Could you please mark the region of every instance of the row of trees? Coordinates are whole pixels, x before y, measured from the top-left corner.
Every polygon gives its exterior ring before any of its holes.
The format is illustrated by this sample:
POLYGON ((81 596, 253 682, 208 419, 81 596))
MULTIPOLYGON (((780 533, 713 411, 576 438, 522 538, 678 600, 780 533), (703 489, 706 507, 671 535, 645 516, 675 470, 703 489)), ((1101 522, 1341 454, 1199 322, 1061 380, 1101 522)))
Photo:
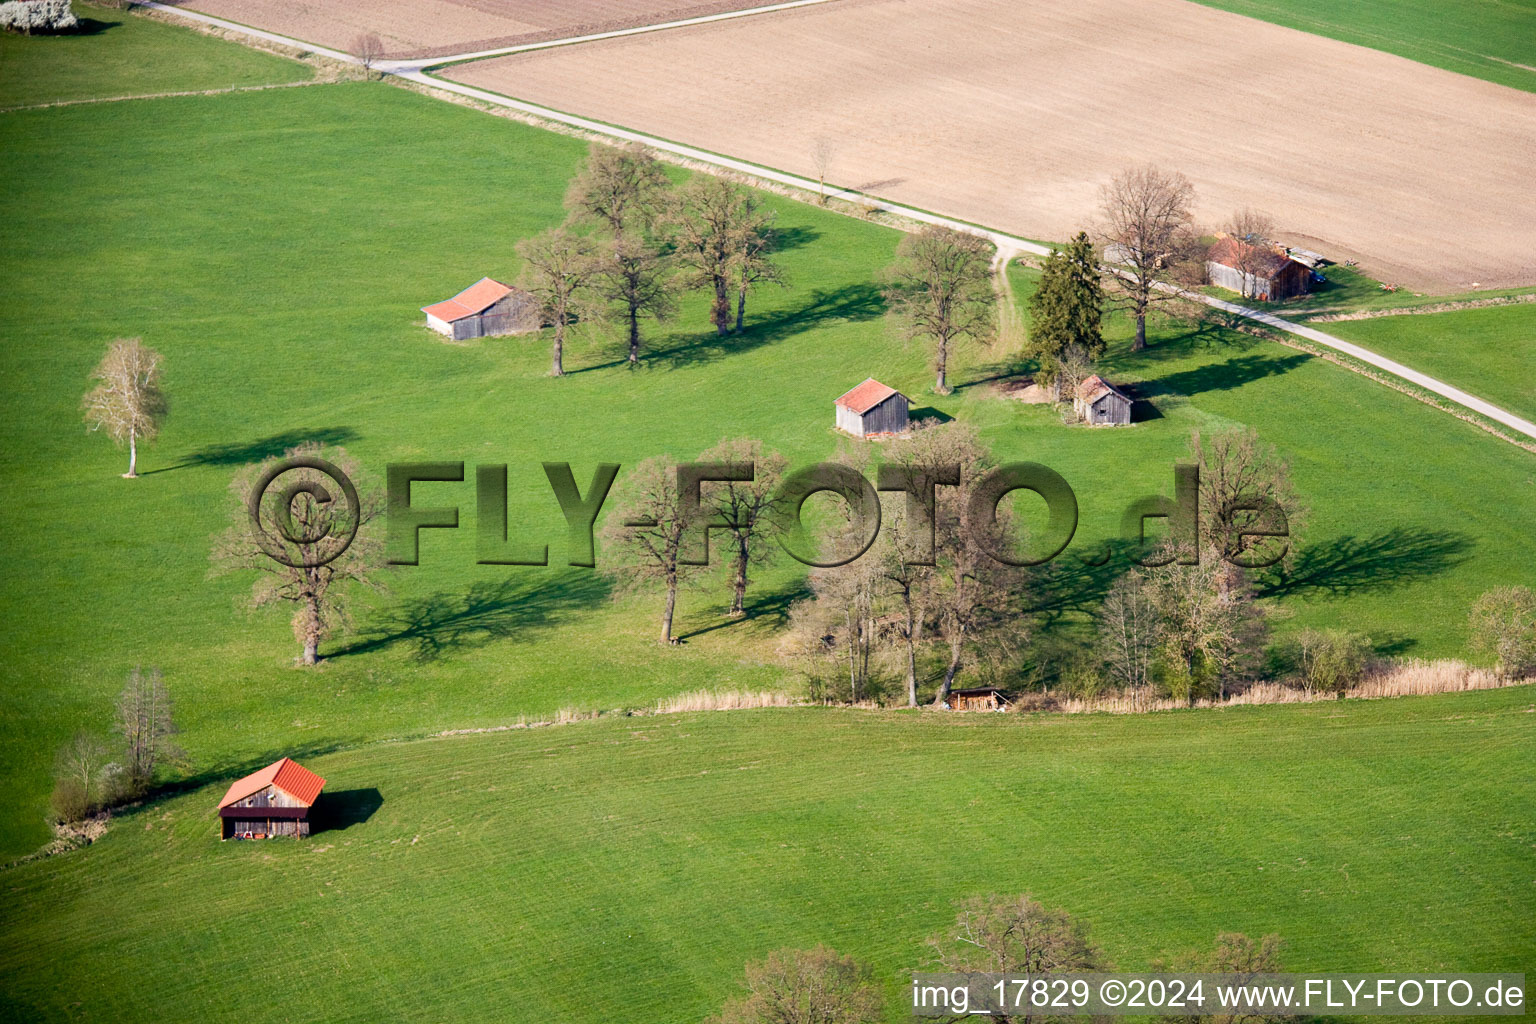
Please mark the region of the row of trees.
POLYGON ((114 708, 115 745, 99 735, 86 730, 77 731, 59 752, 55 764, 55 785, 50 803, 58 821, 72 822, 123 801, 139 798, 152 787, 160 768, 181 762, 183 755, 174 742, 173 703, 159 668, 144 671, 137 667, 132 670, 114 708))
MULTIPOLYGON (((1111 970, 1110 964, 1092 938, 1088 923, 1063 909, 1047 907, 1029 894, 975 897, 960 904, 953 926, 929 938, 933 972, 959 975, 1000 974, 1027 977, 1111 970)), ((743 983, 745 994, 728 1002, 713 1024, 869 1024, 886 1019, 881 982, 872 967, 822 945, 809 950, 780 949, 747 966, 743 983)), ((1150 965, 1153 972, 1230 974, 1243 978, 1280 973, 1282 942, 1277 934, 1255 939, 1239 932, 1218 933, 1212 948, 1190 950, 1150 965)), ((999 1024, 1069 1020, 1073 1017, 1026 1006, 1017 1015, 966 1013, 949 1020, 988 1019, 999 1024)), ((1169 1024, 1228 1024, 1240 1018, 1197 1013, 1160 1019, 1169 1024)), ((1275 1018, 1249 1013, 1240 1019, 1256 1024, 1275 1018)))
POLYGON ((783 270, 773 257, 780 243, 771 212, 763 208, 754 191, 729 178, 698 174, 676 189, 659 163, 639 144, 616 148, 594 143, 586 161, 570 185, 566 197, 567 223, 521 242, 516 249, 526 265, 519 284, 537 298, 544 322, 553 328, 552 376, 564 375, 563 353, 568 331, 578 323, 604 321, 622 324, 630 366, 639 364, 645 323, 666 320, 674 314, 681 291, 704 288, 712 297, 710 320, 719 336, 743 330, 749 293, 762 284, 783 282, 783 270))

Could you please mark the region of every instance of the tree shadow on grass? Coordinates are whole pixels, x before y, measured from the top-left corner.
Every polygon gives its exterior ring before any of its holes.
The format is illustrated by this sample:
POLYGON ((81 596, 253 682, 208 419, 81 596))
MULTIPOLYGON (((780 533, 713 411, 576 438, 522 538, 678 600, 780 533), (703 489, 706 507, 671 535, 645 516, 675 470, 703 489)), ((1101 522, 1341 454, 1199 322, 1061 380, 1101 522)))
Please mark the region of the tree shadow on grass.
POLYGON ((1334 598, 1364 591, 1383 591, 1419 582, 1445 572, 1466 561, 1475 542, 1468 535, 1446 531, 1398 527, 1366 537, 1347 535, 1299 548, 1288 566, 1276 566, 1258 579, 1257 596, 1278 598, 1296 595, 1318 595, 1334 598))
POLYGON ((1261 379, 1286 373, 1309 360, 1310 356, 1298 354, 1285 356, 1244 355, 1140 382, 1136 386, 1137 398, 1152 398, 1167 395, 1187 396, 1203 393, 1236 389, 1261 379))
POLYGON ((801 599, 811 596, 809 584, 805 577, 771 590, 760 593, 754 598, 750 589, 744 615, 737 618, 722 618, 717 622, 680 635, 678 640, 686 640, 712 632, 762 620, 760 624, 772 629, 782 629, 788 625, 790 608, 801 599))
POLYGON ((475 648, 559 624, 569 613, 591 607, 610 595, 610 582, 595 572, 572 571, 557 578, 529 576, 477 583, 461 594, 441 591, 424 598, 407 601, 386 612, 358 632, 354 640, 331 653, 327 658, 339 658, 406 645, 416 660, 432 661, 454 650, 475 648))
MULTIPOLYGON (((669 370, 710 363, 727 356, 752 350, 836 321, 859 322, 883 316, 885 306, 882 290, 872 282, 830 290, 815 290, 805 304, 795 309, 773 311, 761 319, 749 319, 742 333, 721 335, 711 331, 694 334, 681 343, 643 353, 642 362, 652 366, 665 365, 669 370)), ((574 374, 623 366, 628 359, 620 358, 570 371, 574 374)))
POLYGON ((78 17, 77 27, 66 34, 74 36, 94 36, 121 26, 122 22, 114 21, 103 21, 88 17, 78 17))
POLYGON ((359 436, 353 429, 345 427, 290 430, 253 441, 209 446, 190 453, 180 462, 170 466, 146 471, 141 475, 149 475, 198 466, 240 466, 257 463, 279 456, 303 443, 312 442, 324 445, 336 445, 348 443, 359 436))

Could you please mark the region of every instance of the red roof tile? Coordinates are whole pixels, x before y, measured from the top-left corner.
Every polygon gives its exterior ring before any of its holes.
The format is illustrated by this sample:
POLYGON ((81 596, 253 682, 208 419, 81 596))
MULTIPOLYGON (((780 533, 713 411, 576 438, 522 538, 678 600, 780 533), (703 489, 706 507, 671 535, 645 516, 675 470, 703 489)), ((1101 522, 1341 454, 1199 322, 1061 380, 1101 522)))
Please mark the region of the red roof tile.
POLYGON ((424 313, 450 323, 479 313, 499 301, 511 292, 512 288, 487 277, 449 299, 421 309, 424 313))
POLYGON ((1078 398, 1085 402, 1091 404, 1106 394, 1112 393, 1129 400, 1129 396, 1122 391, 1095 374, 1085 379, 1078 385, 1077 394, 1078 398))
POLYGON ((1264 244, 1243 241, 1229 235, 1220 238, 1212 245, 1207 257, 1208 261, 1233 269, 1239 269, 1239 263, 1246 261, 1248 273, 1260 276, 1272 277, 1285 267, 1292 259, 1264 244))
POLYGON ((881 383, 872 378, 869 378, 837 399, 835 403, 861 415, 898 393, 895 389, 881 383))
POLYGON ((232 783, 219 805, 221 809, 231 805, 270 786, 274 786, 306 806, 312 805, 327 781, 285 756, 278 761, 232 783))

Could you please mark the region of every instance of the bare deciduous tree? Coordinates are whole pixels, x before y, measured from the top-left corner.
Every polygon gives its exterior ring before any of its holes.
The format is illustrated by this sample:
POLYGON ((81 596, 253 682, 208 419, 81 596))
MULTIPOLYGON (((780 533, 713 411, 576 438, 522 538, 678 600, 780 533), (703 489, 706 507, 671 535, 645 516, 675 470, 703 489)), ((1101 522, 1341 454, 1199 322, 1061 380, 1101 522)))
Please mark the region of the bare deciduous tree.
POLYGON ((517 251, 526 264, 519 284, 532 295, 538 304, 542 321, 554 330, 551 376, 564 376, 563 354, 567 331, 571 325, 592 314, 596 308, 591 286, 598 269, 594 247, 589 239, 562 228, 553 228, 517 244, 517 251))
POLYGON ((659 585, 664 589, 665 599, 661 620, 660 643, 674 644, 672 628, 678 592, 701 568, 683 563, 685 537, 698 518, 685 507, 678 486, 675 461, 664 455, 642 461, 626 474, 616 491, 614 506, 605 523, 603 537, 614 553, 610 573, 628 590, 642 590, 659 585))
POLYGON ((731 539, 732 555, 729 564, 732 598, 729 614, 734 617, 744 616, 744 601, 750 565, 765 562, 774 550, 764 536, 778 507, 777 492, 787 461, 780 453, 766 450, 760 441, 744 439, 722 441, 700 455, 700 462, 753 464, 755 478, 750 481, 718 481, 707 483, 702 498, 703 507, 722 520, 731 539))
MULTIPOLYGON (((890 633, 880 628, 886 585, 880 558, 869 552, 860 557, 851 557, 866 544, 874 528, 867 510, 858 505, 838 500, 819 533, 818 561, 843 563, 813 570, 807 578, 812 597, 797 603, 791 611, 791 647, 806 657, 815 672, 822 660, 835 667, 847 683, 847 700, 856 703, 871 696, 877 656, 890 633)), ((870 457, 867 447, 840 451, 837 461, 863 474, 868 468, 870 457)))
POLYGON ((966 338, 988 345, 995 336, 997 313, 991 270, 994 246, 975 235, 940 226, 929 226, 902 239, 886 296, 891 312, 906 338, 927 338, 934 344, 935 393, 948 395, 947 364, 955 343, 966 338))
MULTIPOLYGON (((961 904, 953 928, 929 938, 939 970, 948 973, 988 973, 1034 976, 1101 970, 1108 968, 1100 951, 1090 940, 1088 924, 1060 908, 1048 908, 1028 894, 1012 896, 992 895, 972 898, 961 904)), ((990 1020, 1003 1024, 1065 1020, 1068 1016, 1031 1008, 1014 1015, 991 1015, 990 1020)))
POLYGON ((821 205, 825 205, 827 200, 826 187, 826 182, 836 150, 836 145, 833 139, 827 136, 816 136, 812 143, 811 156, 818 178, 818 198, 821 205))
POLYGON ((1251 208, 1244 208, 1233 215, 1225 229, 1233 241, 1233 268, 1242 274, 1242 295, 1246 298, 1253 297, 1258 276, 1272 261, 1274 255, 1270 239, 1274 232, 1273 221, 1268 215, 1251 208))
POLYGON ((574 217, 603 225, 616 239, 632 233, 643 234, 649 230, 660 212, 664 196, 670 184, 661 165, 644 146, 636 142, 620 148, 593 142, 585 163, 569 186, 565 202, 574 217))
POLYGON ((1374 650, 1369 637, 1341 629, 1306 629, 1297 636, 1297 661, 1304 687, 1308 694, 1323 693, 1340 694, 1363 678, 1374 650))
POLYGON ((116 704, 116 728, 124 741, 123 784, 125 792, 131 796, 142 795, 152 784, 157 770, 162 764, 183 756, 170 738, 176 731, 173 719, 173 704, 159 668, 152 668, 146 672, 135 666, 116 704))
POLYGON ((1155 655, 1160 637, 1160 625, 1156 608, 1140 574, 1132 571, 1119 578, 1108 593, 1098 615, 1098 651, 1112 678, 1133 695, 1143 693, 1151 682, 1155 655))
POLYGON ((1471 647, 1475 652, 1495 658, 1498 670, 1505 678, 1519 678, 1536 669, 1536 596, 1528 587, 1516 585, 1495 588, 1482 594, 1472 607, 1469 618, 1471 647))
POLYGON ((1136 320, 1136 333, 1133 351, 1146 348, 1146 318, 1156 304, 1172 297, 1163 286, 1179 279, 1194 257, 1195 236, 1191 228, 1194 187, 1185 176, 1149 165, 1124 171, 1101 190, 1101 211, 1105 222, 1101 235, 1107 263, 1113 265, 1107 279, 1136 320))
POLYGON ((770 953, 764 961, 747 965, 744 978, 748 995, 729 1002, 712 1024, 874 1024, 883 1017, 881 989, 871 968, 824 946, 808 950, 780 950, 770 953))
POLYGON ((93 733, 82 730, 76 732, 59 752, 55 764, 55 787, 51 800, 54 812, 61 821, 70 822, 79 820, 107 802, 106 775, 110 753, 105 743, 93 733))
POLYGON ((1191 703, 1204 692, 1224 698, 1229 682, 1249 669, 1254 655, 1262 649, 1267 624, 1261 610, 1254 605, 1250 588, 1240 574, 1234 577, 1216 549, 1204 549, 1196 564, 1182 564, 1178 557, 1145 572, 1145 588, 1159 619, 1159 652, 1164 684, 1171 696, 1191 703))
POLYGON ((1249 567, 1272 564, 1291 551, 1290 537, 1265 536, 1263 531, 1279 528, 1276 512, 1283 513, 1288 532, 1301 523, 1307 510, 1291 482, 1288 463, 1275 448, 1262 442, 1253 428, 1239 428, 1203 437, 1197 429, 1190 437, 1190 454, 1200 470, 1201 541, 1234 566, 1249 567))
MULTIPOLYGON (((1159 972, 1187 974, 1208 973, 1230 975, 1235 988, 1250 985, 1266 975, 1280 974, 1282 970, 1280 955, 1284 944, 1278 935, 1270 934, 1256 940, 1242 933, 1219 933, 1212 949, 1207 951, 1193 950, 1167 963, 1153 963, 1152 968, 1159 972)), ((1226 1013, 1168 1015, 1158 1019, 1166 1024, 1262 1024, 1290 1019, 1281 1015, 1253 1013, 1239 1009, 1226 1013)))
POLYGON ((740 333, 743 328, 748 291, 762 283, 785 284, 784 270, 773 258, 779 244, 779 236, 772 226, 773 212, 762 210, 750 192, 745 195, 738 217, 735 240, 736 254, 735 271, 737 286, 737 299, 734 331, 740 333))
POLYGON ((124 478, 135 478, 138 444, 153 442, 167 413, 167 402, 161 387, 162 356, 136 338, 114 340, 91 376, 97 384, 83 399, 85 419, 90 430, 104 430, 115 443, 129 447, 129 466, 124 478))
POLYGON ((694 176, 675 198, 668 218, 676 257, 687 272, 689 286, 706 288, 712 292, 711 321, 721 337, 732 329, 731 295, 739 259, 745 198, 743 189, 734 182, 721 177, 701 173, 694 176))
POLYGON ((251 594, 252 608, 282 601, 294 605, 293 632, 301 647, 300 664, 317 664, 320 644, 348 622, 349 601, 355 589, 381 590, 384 567, 383 542, 375 533, 385 502, 358 465, 342 448, 328 450, 309 442, 286 452, 283 460, 273 458, 239 472, 231 482, 231 523, 216 539, 210 554, 210 577, 250 571, 258 573, 251 594), (295 484, 287 489, 268 487, 261 500, 262 521, 269 524, 284 510, 291 515, 297 543, 268 532, 268 542, 279 546, 292 566, 273 559, 254 537, 246 506, 256 481, 279 462, 298 456, 318 456, 332 463, 355 483, 360 505, 355 509, 335 491, 337 482, 313 469, 291 469, 278 478, 295 484), (344 551, 332 560, 318 565, 354 527, 355 535, 344 551), (283 492, 293 495, 288 510, 278 509, 283 492), (312 492, 293 487, 314 487, 329 500, 321 500, 312 492))
POLYGON ((672 266, 653 244, 641 237, 631 235, 616 238, 602 250, 596 260, 594 285, 598 293, 609 305, 609 313, 626 325, 628 361, 632 368, 638 366, 641 347, 641 321, 646 318, 661 321, 671 316, 676 307, 671 290, 672 266))
POLYGON ((370 73, 374 65, 383 55, 385 51, 383 42, 378 34, 373 32, 358 33, 353 39, 351 45, 352 54, 358 59, 366 73, 370 73))

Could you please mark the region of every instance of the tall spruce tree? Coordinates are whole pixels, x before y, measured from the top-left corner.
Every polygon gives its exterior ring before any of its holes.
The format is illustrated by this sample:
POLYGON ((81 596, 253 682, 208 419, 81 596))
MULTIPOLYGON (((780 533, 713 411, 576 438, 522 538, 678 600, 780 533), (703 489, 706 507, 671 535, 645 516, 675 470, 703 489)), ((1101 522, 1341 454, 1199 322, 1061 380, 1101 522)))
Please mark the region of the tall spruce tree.
POLYGON ((1029 352, 1038 360, 1040 380, 1044 383, 1055 383, 1068 356, 1075 352, 1090 362, 1103 354, 1105 346, 1101 328, 1103 292, 1092 244, 1086 233, 1080 232, 1064 249, 1055 249, 1045 262, 1039 287, 1030 300, 1032 324, 1029 352))

